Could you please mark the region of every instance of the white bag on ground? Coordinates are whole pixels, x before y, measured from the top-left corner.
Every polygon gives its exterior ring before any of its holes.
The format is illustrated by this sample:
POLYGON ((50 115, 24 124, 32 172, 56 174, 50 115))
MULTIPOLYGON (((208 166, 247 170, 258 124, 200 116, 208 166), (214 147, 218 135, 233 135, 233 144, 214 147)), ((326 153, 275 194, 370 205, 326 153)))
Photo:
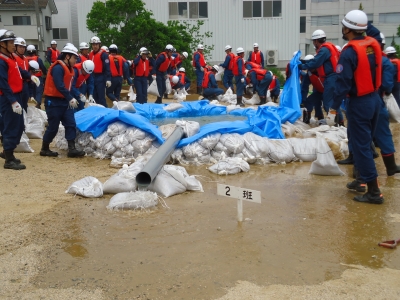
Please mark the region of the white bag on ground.
POLYGON ((244 141, 243 136, 237 133, 233 133, 229 134, 222 134, 220 138, 220 142, 225 146, 230 153, 236 154, 241 153, 244 147, 244 141))
POLYGON ((165 165, 164 168, 166 170, 170 170, 172 169, 177 171, 180 172, 185 179, 187 183, 187 190, 190 191, 198 191, 203 192, 203 188, 202 185, 199 180, 198 181, 194 175, 190 176, 187 172, 185 168, 181 166, 179 166, 165 165))
POLYGON ((135 94, 132 86, 130 86, 128 94, 128 101, 131 102, 136 102, 136 94, 135 94))
POLYGON ((171 83, 169 78, 167 78, 166 81, 166 92, 164 93, 169 94, 173 91, 172 90, 171 83))
POLYGON ((170 112, 176 111, 177 110, 184 107, 183 106, 183 105, 179 103, 171 103, 163 107, 164 110, 170 112))
POLYGON ((148 190, 155 192, 163 197, 168 197, 185 192, 187 189, 187 183, 183 175, 175 168, 171 168, 176 166, 164 165, 161 169, 150 185, 148 186, 148 190))
POLYGON ((148 94, 153 95, 157 97, 159 97, 160 96, 158 91, 156 79, 155 81, 154 79, 148 88, 148 94))
POLYGON ((185 89, 182 89, 178 91, 174 90, 174 92, 173 99, 179 102, 181 102, 185 100, 186 100, 186 93, 185 89))
POLYGON ((318 133, 317 136, 317 158, 311 165, 310 169, 309 174, 322 175, 331 176, 344 175, 343 171, 339 167, 333 155, 332 151, 323 136, 318 133))
POLYGON ((244 104, 252 105, 256 105, 260 103, 261 101, 259 96, 256 92, 256 94, 253 94, 252 98, 251 98, 242 102, 246 103, 244 104))
POLYGON ((15 153, 22 153, 20 152, 27 153, 33 153, 34 151, 31 147, 29 141, 29 139, 25 133, 23 133, 21 137, 20 142, 14 150, 15 153))
POLYGON ((383 99, 386 104, 386 106, 388 110, 390 118, 395 122, 400 123, 400 109, 395 99, 391 93, 389 96, 384 95, 383 99))
POLYGON ((293 152, 296 157, 301 160, 305 162, 309 162, 313 161, 317 159, 317 143, 316 138, 308 138, 304 139, 296 138, 290 138, 288 139, 293 148, 293 152))
POLYGON ((135 159, 133 157, 129 157, 125 158, 126 157, 119 158, 112 156, 111 158, 110 167, 117 168, 119 169, 120 168, 125 164, 127 165, 131 165, 134 161, 135 159))
POLYGON ((221 134, 219 133, 212 133, 214 134, 210 134, 202 138, 198 141, 201 146, 207 149, 212 150, 216 145, 218 143, 221 136, 221 134))
POLYGON ((77 194, 86 197, 99 197, 103 196, 103 185, 98 179, 91 176, 89 176, 81 179, 71 184, 71 186, 64 192, 72 194, 76 195, 77 194))
POLYGON ((198 133, 200 129, 200 124, 197 122, 193 121, 177 120, 175 124, 178 126, 182 127, 184 131, 186 137, 189 137, 194 135, 198 133))
MULTIPOLYGON (((44 134, 45 126, 47 119, 44 119, 43 115, 39 112, 42 110, 36 109, 38 108, 32 106, 28 106, 25 120, 25 132, 29 139, 42 139, 44 134)), ((24 114, 25 116, 25 111, 24 114)))
POLYGON ((240 109, 241 108, 240 105, 232 104, 227 106, 226 105, 226 110, 228 114, 232 111, 236 109, 240 109))
POLYGON ((140 162, 136 162, 129 167, 127 165, 123 165, 122 169, 117 172, 117 173, 113 175, 104 183, 103 187, 104 193, 109 194, 115 194, 123 192, 128 192, 135 191, 137 187, 136 181, 136 177, 139 172, 144 168, 144 164, 140 162))
MULTIPOLYGON (((248 150, 250 154, 256 158, 264 158, 268 157, 268 156, 270 149, 268 144, 264 138, 251 132, 248 132, 243 135, 245 147, 248 150)), ((249 156, 250 158, 250 155, 246 155, 249 156)))
POLYGON ((213 173, 220 175, 231 175, 236 174, 240 172, 247 172, 251 169, 250 168, 249 164, 244 160, 240 158, 236 157, 228 157, 228 158, 220 160, 219 162, 214 165, 209 167, 208 170, 212 172, 213 173))
POLYGON ((158 198, 157 194, 150 191, 136 191, 134 192, 129 192, 119 193, 115 195, 111 198, 109 203, 106 209, 113 210, 126 210, 145 209, 153 207, 158 204, 158 198))
POLYGON ((113 105, 112 109, 119 110, 121 110, 131 112, 136 112, 135 108, 134 107, 131 102, 121 101, 113 101, 113 105))
POLYGON ((264 138, 268 145, 269 149, 269 153, 268 155, 270 159, 276 163, 288 163, 296 159, 295 155, 294 155, 292 146, 289 141, 290 140, 284 139, 270 139, 264 138))

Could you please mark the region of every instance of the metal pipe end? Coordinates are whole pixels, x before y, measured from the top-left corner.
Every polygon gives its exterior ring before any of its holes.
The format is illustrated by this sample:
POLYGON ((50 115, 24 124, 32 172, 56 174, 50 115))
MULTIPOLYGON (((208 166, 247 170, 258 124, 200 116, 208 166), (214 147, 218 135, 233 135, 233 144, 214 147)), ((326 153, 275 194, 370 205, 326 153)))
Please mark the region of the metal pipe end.
POLYGON ((141 172, 137 174, 136 179, 137 185, 142 187, 146 187, 150 185, 152 180, 152 179, 149 173, 145 172, 141 172))

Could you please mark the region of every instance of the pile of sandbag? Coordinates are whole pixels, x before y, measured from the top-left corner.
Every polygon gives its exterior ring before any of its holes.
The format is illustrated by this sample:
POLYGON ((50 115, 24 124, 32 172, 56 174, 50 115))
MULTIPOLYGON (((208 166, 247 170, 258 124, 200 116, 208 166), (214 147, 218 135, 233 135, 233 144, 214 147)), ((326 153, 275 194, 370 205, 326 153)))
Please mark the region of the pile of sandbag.
POLYGON ((39 109, 33 106, 28 106, 26 115, 24 111, 24 114, 25 132, 28 138, 33 139, 42 139, 45 129, 46 124, 47 126, 47 116, 46 112, 39 109))

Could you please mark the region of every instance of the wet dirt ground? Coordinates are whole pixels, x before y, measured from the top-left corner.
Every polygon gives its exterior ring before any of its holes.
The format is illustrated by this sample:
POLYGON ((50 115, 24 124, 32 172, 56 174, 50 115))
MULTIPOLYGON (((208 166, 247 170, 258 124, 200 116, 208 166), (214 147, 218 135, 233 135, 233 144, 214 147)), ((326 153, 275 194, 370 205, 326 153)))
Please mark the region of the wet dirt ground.
MULTIPOLYGON (((23 153, 17 155, 28 167, 22 171, 0 170, 0 299, 283 299, 400 299, 400 249, 387 249, 378 247, 377 242, 400 238, 400 176, 387 177, 381 158, 376 159, 380 183, 386 202, 382 205, 361 204, 351 200, 355 193, 347 191, 345 184, 352 179, 348 176, 326 177, 308 174, 311 163, 292 163, 285 165, 251 166, 250 172, 231 176, 217 176, 208 171, 205 166, 187 168, 188 174, 203 175, 204 193, 190 192, 164 199, 169 208, 158 207, 150 211, 133 211, 111 212, 106 207, 112 195, 92 199, 63 193, 71 183, 86 176, 93 176, 104 182, 118 170, 109 167, 110 160, 97 160, 90 157, 70 160, 62 150, 58 158, 39 157, 41 140, 30 140, 35 153, 23 153), (244 223, 237 223, 236 199, 217 196, 216 189, 217 182, 262 191, 262 204, 244 202, 244 223)), ((400 124, 392 125, 396 146, 400 149, 400 124)), ((351 174, 352 166, 340 166, 346 174, 351 174)))

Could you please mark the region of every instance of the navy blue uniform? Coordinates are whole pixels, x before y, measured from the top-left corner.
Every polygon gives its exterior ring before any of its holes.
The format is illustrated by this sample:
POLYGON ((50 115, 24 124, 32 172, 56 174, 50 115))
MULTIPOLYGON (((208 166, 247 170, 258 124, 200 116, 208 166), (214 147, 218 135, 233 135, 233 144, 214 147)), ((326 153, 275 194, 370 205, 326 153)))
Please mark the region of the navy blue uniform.
POLYGON ((218 85, 216 81, 214 73, 210 73, 212 74, 209 74, 209 78, 208 87, 203 89, 203 96, 206 98, 210 98, 208 97, 221 95, 225 92, 220 88, 218 88, 218 85))
POLYGON ((226 55, 225 61, 218 66, 220 66, 224 68, 223 83, 224 87, 227 89, 230 87, 233 91, 233 75, 232 70, 229 70, 228 67, 231 61, 231 57, 230 55, 226 55))
POLYGON ((97 103, 107 107, 106 98, 105 99, 106 94, 105 89, 106 91, 106 81, 111 81, 111 73, 110 69, 109 56, 106 52, 102 52, 101 57, 101 59, 103 64, 103 68, 102 72, 98 73, 91 73, 94 78, 94 88, 93 97, 97 103))
POLYGON ((323 93, 320 92, 313 88, 312 94, 308 96, 309 91, 309 87, 311 83, 309 72, 311 71, 309 71, 302 77, 301 88, 302 102, 308 113, 310 117, 314 107, 315 107, 315 115, 317 119, 323 119, 324 117, 323 110, 322 112, 322 107, 323 93))

